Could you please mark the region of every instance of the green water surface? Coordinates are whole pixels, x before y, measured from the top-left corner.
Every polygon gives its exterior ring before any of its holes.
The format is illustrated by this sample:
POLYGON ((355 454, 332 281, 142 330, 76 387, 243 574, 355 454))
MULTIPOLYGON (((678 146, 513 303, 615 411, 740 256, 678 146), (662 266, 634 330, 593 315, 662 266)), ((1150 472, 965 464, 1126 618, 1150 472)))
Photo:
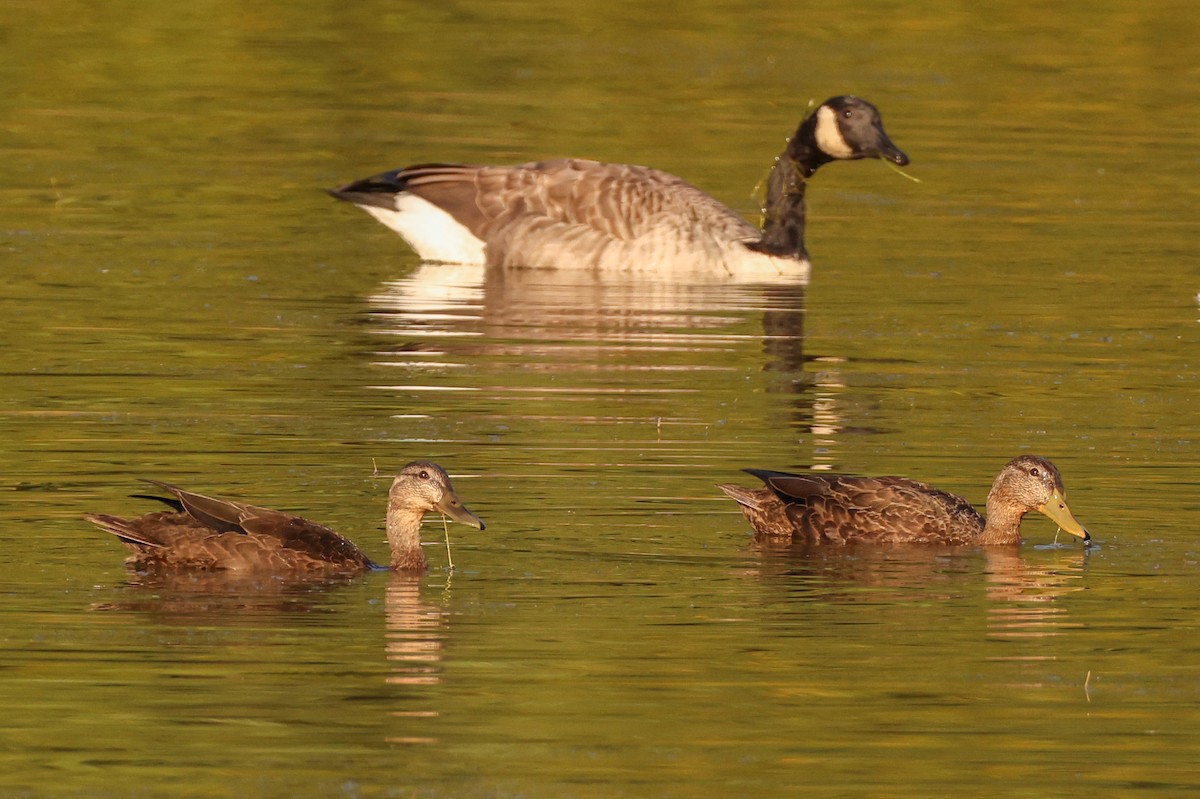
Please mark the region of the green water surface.
POLYGON ((0 205, 0 544, 0 796, 129 797, 1184 797, 1200 792, 1198 321, 1200 20, 1190 2, 751 4, 461 2, 41 2, 11 2, 0 19, 0 205), (397 236, 321 189, 419 161, 516 162, 565 154, 661 166, 753 216, 753 191, 809 104, 848 91, 877 103, 918 184, 875 162, 829 165, 809 186, 810 286, 737 287, 540 272, 492 276, 421 265, 397 236), (309 584, 271 578, 141 580, 122 569, 122 547, 80 518, 86 512, 143 513, 142 475, 294 511, 342 530, 380 559, 387 472, 418 456, 442 462, 487 531, 451 526, 452 575, 439 522, 427 525, 430 575, 309 584), (1087 550, 1030 516, 1020 552, 776 552, 753 547, 745 521, 714 484, 752 480, 740 467, 913 475, 980 502, 1000 465, 1026 450, 1053 458, 1096 545, 1087 550))

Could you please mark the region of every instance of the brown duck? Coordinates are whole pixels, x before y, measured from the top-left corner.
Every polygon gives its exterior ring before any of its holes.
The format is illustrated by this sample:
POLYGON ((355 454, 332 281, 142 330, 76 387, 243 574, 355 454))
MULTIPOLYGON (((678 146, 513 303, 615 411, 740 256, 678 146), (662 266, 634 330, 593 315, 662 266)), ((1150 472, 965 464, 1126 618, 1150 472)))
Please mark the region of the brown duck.
POLYGON ((1021 543, 1020 524, 1023 515, 1034 509, 1054 520, 1062 530, 1089 542, 1089 533, 1075 518, 1064 500, 1065 489, 1059 471, 1049 460, 1026 454, 1009 462, 995 480, 986 500, 986 520, 967 500, 904 477, 859 477, 839 475, 802 475, 754 469, 744 470, 764 481, 766 489, 750 489, 730 483, 718 487, 735 500, 759 536, 808 544, 905 543, 952 545, 1012 545, 1021 543))
POLYGON ((429 566, 420 545, 420 525, 425 512, 437 510, 454 520, 482 530, 486 525, 460 502, 445 471, 434 462, 418 461, 407 464, 396 476, 389 491, 386 531, 391 551, 390 567, 378 565, 351 541, 326 527, 292 514, 195 493, 155 480, 146 480, 174 495, 175 499, 161 499, 176 509, 127 519, 101 514, 89 514, 84 517, 120 539, 133 553, 125 562, 133 568, 150 568, 324 573, 328 574, 355 573, 384 568, 407 572, 422 572, 429 566))

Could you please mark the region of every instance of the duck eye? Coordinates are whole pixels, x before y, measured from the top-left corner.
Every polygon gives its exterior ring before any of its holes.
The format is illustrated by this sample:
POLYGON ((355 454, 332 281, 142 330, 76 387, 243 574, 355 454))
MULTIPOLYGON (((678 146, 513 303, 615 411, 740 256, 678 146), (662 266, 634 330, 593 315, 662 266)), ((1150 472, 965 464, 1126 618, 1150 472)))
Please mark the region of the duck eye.
POLYGON ((1030 472, 1031 476, 1039 476, 1039 471, 1037 467, 1031 467, 1030 472))
POLYGON ((428 471, 424 470, 423 470, 419 473, 419 477, 422 479, 429 479, 429 475, 428 471))

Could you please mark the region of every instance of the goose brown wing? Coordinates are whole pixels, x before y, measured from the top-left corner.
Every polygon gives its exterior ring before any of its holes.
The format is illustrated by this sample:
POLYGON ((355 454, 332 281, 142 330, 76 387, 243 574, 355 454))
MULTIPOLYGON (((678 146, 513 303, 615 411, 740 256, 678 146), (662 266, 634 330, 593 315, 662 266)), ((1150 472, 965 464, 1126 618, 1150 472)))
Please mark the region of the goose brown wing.
POLYGON ((421 197, 446 211, 488 246, 493 263, 540 265, 578 258, 582 252, 600 258, 608 244, 646 239, 654 246, 718 247, 731 239, 758 239, 759 231, 726 206, 680 178, 658 170, 635 165, 609 164, 581 159, 560 159, 513 166, 482 166, 439 164, 416 165, 361 182, 374 184, 421 197))
POLYGON ((542 216, 565 223, 583 225, 621 240, 636 238, 666 224, 714 223, 723 234, 730 229, 743 234, 758 235, 754 229, 726 206, 679 177, 656 169, 637 165, 604 163, 582 159, 559 159, 508 167, 486 167, 477 171, 481 210, 487 217, 495 219, 525 215, 542 216))

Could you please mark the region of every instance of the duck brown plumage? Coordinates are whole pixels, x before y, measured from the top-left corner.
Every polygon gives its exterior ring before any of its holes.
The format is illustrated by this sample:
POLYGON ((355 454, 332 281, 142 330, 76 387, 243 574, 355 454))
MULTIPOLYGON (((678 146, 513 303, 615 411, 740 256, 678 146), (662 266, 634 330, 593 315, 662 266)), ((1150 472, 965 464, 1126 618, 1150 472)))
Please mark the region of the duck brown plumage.
MULTIPOLYGON (((126 563, 133 568, 149 568, 324 573, 355 573, 381 568, 350 540, 327 527, 289 513, 191 492, 164 482, 146 480, 174 495, 174 499, 162 499, 176 509, 128 519, 102 514, 87 514, 86 519, 119 538, 132 552, 126 563)), ((482 530, 486 525, 460 502, 445 471, 434 462, 420 461, 407 464, 394 479, 389 494, 386 525, 393 571, 424 572, 428 564, 420 545, 420 524, 425 512, 437 510, 454 520, 482 530)))
POLYGON ((905 543, 952 545, 1013 545, 1021 543, 1020 524, 1023 515, 1034 509, 1049 517, 1067 532, 1088 541, 1091 535, 1075 518, 1066 503, 1061 475, 1051 462, 1038 456, 1024 455, 1009 462, 995 479, 986 501, 987 518, 979 514, 967 500, 906 477, 862 477, 839 475, 803 475, 753 469, 744 470, 763 480, 767 488, 751 489, 730 483, 718 487, 735 500, 759 536, 808 544, 905 543))

